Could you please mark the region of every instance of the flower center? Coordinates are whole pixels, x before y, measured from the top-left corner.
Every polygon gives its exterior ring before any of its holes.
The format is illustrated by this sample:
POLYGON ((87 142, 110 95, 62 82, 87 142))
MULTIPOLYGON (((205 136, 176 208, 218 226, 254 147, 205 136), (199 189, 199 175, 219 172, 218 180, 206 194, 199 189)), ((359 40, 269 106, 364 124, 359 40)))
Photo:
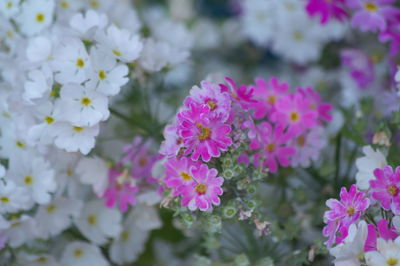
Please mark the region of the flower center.
POLYGON ((85 65, 85 63, 83 59, 82 58, 78 58, 76 61, 76 66, 80 68, 83 68, 85 65))
POLYGON ((122 55, 121 51, 117 50, 113 49, 115 50, 112 50, 113 54, 118 57, 122 56, 122 55))
POLYGON ((199 195, 203 195, 205 194, 207 190, 207 186, 205 184, 199 183, 200 184, 196 185, 195 189, 196 191, 199 195))
POLYGON ((301 147, 304 147, 306 143, 306 140, 304 136, 299 136, 297 139, 297 145, 301 147))
POLYGON ((67 8, 69 7, 69 3, 66 1, 61 1, 60 6, 61 4, 61 7, 66 9, 67 8))
POLYGON ((347 212, 348 216, 352 217, 354 215, 355 211, 355 210, 353 206, 349 206, 348 208, 347 206, 347 212))
POLYGON ((97 221, 97 220, 96 216, 92 214, 93 215, 89 215, 87 218, 87 220, 88 224, 92 226, 96 225, 97 221))
POLYGON ((85 129, 83 127, 75 126, 72 127, 74 131, 79 133, 83 131, 85 129))
POLYGON ((46 118, 44 119, 47 124, 51 124, 55 121, 53 117, 47 116, 48 117, 44 117, 46 118))
POLYGON ((36 262, 43 264, 46 264, 48 261, 46 257, 38 257, 40 258, 36 259, 36 262))
POLYGON ((26 176, 24 179, 24 183, 27 185, 31 185, 33 182, 33 177, 31 176, 26 176))
POLYGON ((399 189, 394 185, 391 185, 387 187, 388 192, 390 195, 395 196, 399 193, 399 189))
POLYGON ((293 33, 293 37, 296 41, 300 41, 303 40, 303 34, 301 32, 297 31, 293 33))
POLYGON ((89 98, 85 97, 81 99, 81 104, 85 106, 89 106, 91 104, 91 100, 89 98))
POLYGON ((129 231, 123 231, 121 235, 121 239, 123 242, 127 242, 129 239, 130 234, 129 231))
POLYGON ((290 121, 293 122, 298 122, 300 120, 300 116, 299 113, 294 111, 295 112, 291 112, 290 115, 290 121))
POLYGON ((7 4, 7 8, 10 9, 11 9, 13 5, 11 1, 8 1, 7 4))
POLYGON ((370 12, 375 12, 378 8, 378 6, 376 4, 368 2, 369 3, 365 3, 364 6, 365 9, 370 12))
POLYGON ((103 80, 108 76, 104 73, 106 72, 102 70, 100 71, 99 72, 99 77, 102 81, 103 80))
POLYGON ((267 102, 272 105, 276 103, 277 99, 277 97, 273 95, 271 95, 267 97, 267 102))
POLYGON ((189 174, 185 172, 181 172, 180 174, 181 178, 185 181, 189 181, 193 179, 192 178, 189 174))
POLYGON ((200 131, 200 133, 198 135, 199 140, 203 141, 209 139, 211 135, 211 130, 209 128, 205 127, 204 127, 199 123, 197 123, 197 126, 200 131))
POLYGON ((83 256, 84 252, 82 249, 75 249, 73 253, 74 257, 79 258, 83 256))
POLYGON ((10 201, 11 200, 7 197, 1 197, 0 200, 2 203, 9 203, 10 201))
POLYGON ((210 108, 211 111, 215 110, 216 108, 217 107, 215 102, 211 100, 207 101, 206 103, 210 108))
POLYGON ((49 205, 47 208, 47 212, 51 214, 52 213, 56 210, 56 206, 53 204, 49 205))
POLYGON ((100 5, 98 1, 91 1, 90 4, 93 8, 98 8, 100 5))
POLYGON ((275 144, 274 143, 270 143, 268 144, 267 144, 265 149, 266 149, 267 152, 271 153, 275 151, 275 144))
POLYGON ((23 142, 17 141, 16 142, 16 146, 20 148, 25 148, 25 144, 23 142))
POLYGON ((42 23, 45 19, 45 15, 42 13, 38 13, 36 16, 36 20, 38 23, 42 23))
POLYGON ((398 259, 392 257, 390 258, 389 258, 386 262, 388 266, 394 266, 398 264, 399 263, 398 259))
POLYGON ((139 165, 141 166, 145 166, 147 163, 148 162, 146 157, 141 157, 139 160, 139 165))

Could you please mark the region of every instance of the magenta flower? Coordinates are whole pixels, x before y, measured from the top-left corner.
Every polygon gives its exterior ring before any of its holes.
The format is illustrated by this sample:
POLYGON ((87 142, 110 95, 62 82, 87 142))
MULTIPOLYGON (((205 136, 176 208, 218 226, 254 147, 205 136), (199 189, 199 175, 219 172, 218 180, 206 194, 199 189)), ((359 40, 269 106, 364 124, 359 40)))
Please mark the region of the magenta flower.
POLYGON ((290 162, 290 157, 295 154, 295 148, 289 146, 289 135, 284 132, 284 126, 279 124, 273 128, 268 122, 262 122, 258 127, 258 132, 259 136, 253 139, 250 144, 250 148, 255 149, 259 149, 259 152, 256 153, 254 157, 254 163, 256 167, 259 167, 261 162, 263 166, 268 167, 269 171, 273 173, 277 171, 278 167, 278 163, 285 167, 289 166, 290 162))
POLYGON ((399 215, 400 213, 400 167, 397 167, 394 172, 392 166, 385 166, 381 169, 375 169, 374 174, 376 178, 375 180, 370 180, 371 192, 372 198, 380 202, 382 208, 386 210, 392 210, 394 214, 399 215))
POLYGON ((164 165, 166 174, 165 181, 166 186, 173 189, 173 195, 178 196, 182 194, 182 190, 187 186, 191 186, 195 182, 192 176, 192 170, 197 169, 200 165, 200 161, 194 162, 185 157, 179 159, 173 158, 169 159, 164 165))
POLYGON ((331 112, 333 108, 332 104, 322 102, 320 94, 311 88, 301 89, 303 88, 298 88, 297 91, 299 93, 309 100, 309 104, 310 104, 309 108, 312 110, 316 110, 318 113, 319 119, 320 119, 327 122, 332 120, 332 117, 331 112))
POLYGON ((228 124, 224 124, 221 120, 210 116, 211 111, 208 105, 201 105, 193 102, 189 105, 189 109, 181 111, 178 115, 178 131, 181 138, 182 138, 184 147, 186 148, 185 155, 191 154, 191 159, 195 161, 200 158, 207 163, 212 157, 218 157, 221 155, 221 151, 226 151, 232 143, 229 133, 231 132, 231 128, 228 124))
POLYGON ((113 208, 117 204, 123 213, 128 210, 129 205, 135 205, 136 201, 136 195, 138 191, 138 187, 134 185, 134 179, 129 175, 127 171, 122 171, 115 169, 109 169, 109 184, 103 196, 106 200, 105 205, 109 208, 113 208))
POLYGON ((238 86, 234 80, 232 78, 226 77, 225 80, 227 84, 228 85, 222 84, 220 84, 221 90, 223 92, 227 92, 232 98, 232 100, 240 104, 240 106, 246 110, 250 108, 250 104, 257 102, 253 99, 254 94, 254 90, 251 86, 241 85, 238 86))
POLYGON ((358 27, 362 31, 372 31, 374 32, 378 30, 382 31, 386 30, 387 26, 387 19, 397 14, 398 9, 390 5, 396 0, 347 0, 346 3, 347 6, 355 11, 351 22, 353 27, 358 27))
POLYGON ((306 6, 306 10, 309 15, 311 16, 320 15, 320 23, 323 24, 327 23, 332 17, 336 19, 341 21, 345 19, 348 15, 345 9, 344 8, 344 0, 309 0, 306 6))
POLYGON ((188 107, 194 101, 200 104, 204 104, 209 106, 211 115, 219 119, 224 122, 228 119, 231 109, 231 100, 229 94, 226 92, 221 92, 221 88, 217 85, 206 81, 201 81, 201 88, 194 86, 190 92, 190 96, 185 99, 184 104, 188 107))
POLYGON ((300 93, 295 94, 287 95, 279 100, 276 105, 276 110, 271 116, 271 121, 282 123, 286 127, 287 125, 289 133, 295 135, 300 134, 306 129, 314 128, 317 124, 318 114, 316 110, 311 108, 313 102, 306 98, 300 93))
POLYGON ((336 240, 336 234, 339 230, 341 232, 346 232, 348 228, 351 224, 356 222, 360 217, 362 212, 366 210, 369 206, 370 202, 368 198, 365 198, 365 193, 361 192, 357 190, 356 185, 352 184, 348 192, 345 187, 342 187, 340 194, 340 202, 336 199, 329 199, 325 204, 331 209, 325 212, 324 216, 324 220, 327 225, 323 228, 323 235, 329 237, 329 240, 327 241, 329 248, 336 240))
POLYGON ((362 51, 354 49, 347 49, 341 51, 341 58, 342 64, 345 69, 349 71, 350 75, 360 89, 364 89, 374 82, 375 78, 375 71, 374 64, 370 57, 362 51))
POLYGON ((182 192, 182 199, 181 206, 187 206, 192 212, 198 208, 202 211, 206 211, 211 209, 213 205, 217 206, 220 204, 220 200, 219 196, 223 194, 223 191, 221 187, 224 181, 223 177, 217 177, 218 173, 216 169, 209 169, 206 164, 202 164, 197 168, 191 168, 192 177, 194 181, 190 186, 186 186, 182 192))
POLYGON ((278 79, 273 76, 268 82, 261 78, 257 78, 255 81, 254 90, 254 97, 256 100, 256 102, 252 103, 251 106, 254 110, 254 119, 261 119, 275 110, 275 106, 279 99, 284 96, 288 94, 289 87, 288 83, 284 82, 280 83, 278 79))

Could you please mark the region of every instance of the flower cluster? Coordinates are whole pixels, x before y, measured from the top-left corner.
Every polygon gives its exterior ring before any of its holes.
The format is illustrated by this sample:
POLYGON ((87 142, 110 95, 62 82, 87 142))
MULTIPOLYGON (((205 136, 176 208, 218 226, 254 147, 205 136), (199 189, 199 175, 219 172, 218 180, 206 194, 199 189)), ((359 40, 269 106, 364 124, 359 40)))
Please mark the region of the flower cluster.
POLYGON ((400 167, 394 169, 386 164, 385 158, 379 151, 375 151, 368 146, 364 149, 366 156, 357 160, 357 166, 364 171, 357 174, 357 186, 364 191, 359 191, 356 185, 352 185, 348 191, 343 187, 340 193, 340 201, 335 199, 330 199, 326 203, 330 210, 325 212, 324 219, 326 225, 323 230, 323 235, 329 237, 327 244, 331 254, 335 257, 335 265, 360 265, 361 261, 369 265, 397 265, 400 261, 400 167), (368 164, 368 168, 363 166, 368 164))
POLYGON ((164 135, 166 139, 161 147, 161 153, 169 158, 165 163, 165 183, 167 187, 172 189, 172 196, 182 196, 182 206, 187 206, 192 211, 198 208, 203 211, 210 210, 213 204, 219 206, 220 202, 219 196, 224 192, 221 187, 224 181, 223 177, 217 177, 218 173, 217 169, 209 167, 216 164, 218 158, 225 158, 225 154, 237 152, 243 144, 249 147, 241 151, 238 162, 258 168, 267 168, 272 173, 277 172, 279 166, 308 167, 312 160, 318 159, 318 154, 325 144, 323 122, 331 120, 331 105, 322 102, 319 94, 310 88, 297 88, 295 92, 290 92, 288 84, 274 77, 267 81, 260 78, 256 79, 255 84, 247 85, 238 85, 230 78, 226 78, 224 84, 218 85, 209 81, 203 81, 200 87, 194 86, 184 101, 184 105, 176 116, 174 124, 166 127, 164 135))

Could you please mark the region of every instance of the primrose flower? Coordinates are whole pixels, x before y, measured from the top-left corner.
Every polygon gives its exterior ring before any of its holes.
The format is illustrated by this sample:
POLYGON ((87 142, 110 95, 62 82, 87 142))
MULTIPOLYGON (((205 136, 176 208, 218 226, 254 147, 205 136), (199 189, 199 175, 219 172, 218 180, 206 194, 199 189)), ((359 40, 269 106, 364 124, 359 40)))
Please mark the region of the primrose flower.
POLYGON ((206 164, 202 164, 196 169, 192 168, 191 174, 194 181, 191 186, 186 186, 182 193, 182 206, 187 206, 192 212, 198 208, 202 211, 206 211, 211 209, 213 205, 217 206, 220 204, 220 200, 218 196, 223 194, 223 191, 221 187, 224 181, 223 177, 217 177, 218 172, 215 168, 209 169, 206 164))
POLYGON ((192 169, 197 169, 201 163, 199 161, 193 162, 186 157, 179 158, 181 159, 173 158, 169 159, 164 165, 166 174, 165 183, 169 188, 173 188, 173 195, 178 196, 182 194, 182 190, 184 190, 186 186, 190 186, 194 182, 195 182, 192 176, 192 169))
POLYGON ((306 10, 309 15, 311 16, 320 15, 320 22, 321 24, 325 24, 332 18, 343 21, 348 15, 345 9, 344 8, 344 0, 309 0, 306 6, 306 10))
POLYGON ((210 117, 210 113, 211 111, 208 105, 202 105, 191 103, 189 109, 181 111, 178 115, 178 128, 179 134, 183 141, 184 146, 187 148, 185 153, 186 155, 191 153, 191 159, 195 161, 201 156, 203 161, 208 162, 213 157, 218 157, 221 155, 221 151, 226 151, 228 147, 233 143, 229 135, 231 128, 228 124, 224 124, 221 120, 210 117))
POLYGON ((254 90, 255 89, 250 86, 242 85, 237 85, 235 81, 231 78, 227 77, 226 76, 225 81, 228 85, 222 84, 220 84, 222 93, 223 92, 228 92, 231 96, 233 101, 238 102, 245 110, 249 109, 250 105, 256 101, 253 98, 254 94, 254 90))
POLYGON ((386 210, 392 210, 396 215, 400 214, 400 167, 397 167, 394 172, 392 166, 385 166, 381 169, 374 169, 374 175, 376 178, 376 180, 371 180, 369 181, 371 188, 371 197, 376 200, 380 202, 381 207, 386 210))

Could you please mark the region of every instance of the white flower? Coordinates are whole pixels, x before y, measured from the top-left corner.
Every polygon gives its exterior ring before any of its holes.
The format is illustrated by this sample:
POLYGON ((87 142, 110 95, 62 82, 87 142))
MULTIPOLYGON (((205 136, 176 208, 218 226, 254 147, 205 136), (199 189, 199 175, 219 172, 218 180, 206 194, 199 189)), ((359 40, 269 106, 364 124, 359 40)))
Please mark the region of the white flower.
POLYGON ((56 103, 57 113, 61 118, 75 125, 82 126, 93 126, 105 120, 109 117, 108 102, 108 98, 102 94, 77 84, 69 84, 62 87, 60 93, 60 100, 56 103))
POLYGON ((83 208, 80 216, 75 220, 75 224, 83 235, 92 242, 96 244, 101 245, 105 244, 109 238, 118 236, 121 231, 121 223, 122 215, 118 210, 105 207, 103 202, 99 200, 94 200, 87 203, 83 208))
POLYGON ((35 115, 38 118, 39 122, 31 127, 27 133, 28 137, 28 141, 33 144, 37 144, 39 143, 45 145, 51 144, 53 142, 55 134, 55 128, 54 126, 57 120, 58 122, 58 117, 55 116, 54 111, 53 104, 49 101, 47 101, 38 106, 35 115))
POLYGON ((81 183, 93 186, 94 191, 98 197, 101 197, 108 185, 108 167, 105 161, 100 158, 96 157, 93 158, 83 157, 78 163, 76 167, 76 172, 79 176, 81 183))
POLYGON ((122 64, 118 64, 114 57, 103 51, 99 49, 93 48, 90 53, 90 59, 92 68, 88 74, 89 80, 87 84, 88 88, 94 88, 98 91, 105 95, 109 96, 118 94, 120 90, 121 86, 125 85, 129 80, 127 77, 129 70, 127 66, 122 64))
POLYGON ((81 83, 87 80, 86 71, 90 66, 89 58, 86 50, 84 45, 80 39, 74 38, 67 38, 62 40, 59 45, 55 48, 54 55, 54 59, 52 65, 54 71, 58 72, 55 76, 55 80, 62 84, 71 83, 81 83))
POLYGON ((114 240, 110 248, 110 254, 112 261, 121 264, 134 262, 143 251, 147 240, 149 236, 149 231, 161 227, 161 222, 154 208, 137 205, 124 222, 123 230, 119 236, 119 237, 114 240))
POLYGON ((68 22, 72 15, 73 15, 80 9, 83 7, 83 1, 69 0, 56 0, 56 11, 57 21, 68 22))
POLYGON ((10 225, 8 229, 3 232, 3 235, 8 239, 8 243, 12 248, 18 247, 33 239, 37 236, 37 231, 36 224, 35 220, 31 217, 27 215, 23 215, 19 218, 16 218, 9 221, 10 225))
POLYGON ((20 252, 17 259, 18 263, 22 265, 37 266, 60 266, 60 265, 53 256, 46 254, 31 254, 24 252, 20 252))
POLYGON ((24 90, 23 97, 28 103, 32 103, 32 100, 38 99, 42 97, 47 91, 48 95, 52 89, 53 83, 53 74, 49 67, 45 65, 40 69, 36 69, 28 72, 28 77, 29 79, 25 82, 24 86, 24 90))
POLYGON ((90 265, 101 266, 107 266, 110 264, 106 260, 97 246, 89 244, 84 242, 76 241, 77 242, 72 242, 67 245, 64 250, 61 260, 61 264, 64 266, 86 266, 90 265))
POLYGON ((395 228, 398 234, 399 233, 400 235, 400 216, 396 216, 394 217, 393 217, 392 221, 393 225, 395 228))
POLYGON ((84 16, 80 13, 75 14, 71 19, 70 22, 70 27, 78 32, 80 37, 81 37, 85 40, 91 40, 96 31, 97 30, 101 30, 105 28, 108 23, 108 19, 106 15, 104 14, 100 14, 92 10, 88 10, 84 16))
POLYGON ((88 154, 95 145, 95 138, 99 132, 99 126, 97 125, 90 127, 85 127, 74 125, 67 123, 58 123, 54 125, 55 129, 55 138, 54 142, 57 147, 61 149, 64 149, 68 152, 74 152, 79 151, 83 154, 88 154))
POLYGON ((107 28, 105 35, 104 33, 98 34, 96 38, 101 48, 110 52, 116 58, 124 62, 131 62, 137 59, 142 51, 143 45, 138 36, 125 29, 120 29, 115 26, 116 25, 112 25, 107 28))
POLYGON ((385 156, 378 150, 374 151, 371 146, 364 146, 363 149, 364 156, 356 160, 357 173, 356 174, 356 184, 359 189, 364 190, 368 189, 370 186, 369 181, 375 179, 373 172, 375 169, 384 167, 387 163, 385 156))
POLYGON ((84 3, 88 10, 89 9, 93 9, 97 11, 101 11, 105 12, 109 10, 113 4, 113 2, 108 0, 83 0, 84 3))
POLYGON ((82 206, 82 202, 80 200, 64 198, 61 197, 54 200, 48 205, 44 206, 40 206, 36 214, 35 218, 37 222, 37 226, 39 233, 39 238, 47 239, 53 236, 57 235, 70 226, 72 222, 71 218, 79 215, 82 206))
POLYGON ((53 46, 52 41, 48 38, 43 36, 39 36, 34 38, 30 39, 28 45, 26 49, 26 54, 29 61, 34 62, 41 62, 46 61, 52 58, 53 50, 53 46))
POLYGON ((352 266, 361 265, 358 258, 364 251, 364 246, 366 238, 368 233, 368 229, 367 225, 365 221, 362 221, 357 224, 352 224, 349 228, 348 236, 344 240, 344 242, 334 247, 329 250, 331 255, 335 256, 335 260, 334 262, 336 266, 342 265, 343 266, 347 265, 352 266))
POLYGON ((23 154, 20 158, 16 158, 10 161, 9 176, 19 185, 26 188, 31 195, 32 199, 36 202, 40 204, 45 204, 49 202, 51 198, 50 193, 55 192, 57 187, 54 177, 54 170, 50 168, 50 164, 45 159, 41 157, 36 154, 30 152, 23 154))
POLYGON ((21 32, 29 36, 31 36, 39 33, 46 28, 52 23, 55 4, 53 0, 25 0, 22 5, 22 10, 20 15, 18 15, 16 19, 19 25, 21 32))
POLYGON ((17 185, 11 180, 6 180, 2 179, 4 180, 0 180, 0 213, 11 213, 23 210, 29 209, 32 205, 29 194, 26 188, 17 185))
POLYGON ((20 0, 3 0, 0 4, 0 13, 7 18, 9 18, 17 14, 20 10, 20 0))
POLYGON ((365 253, 366 262, 368 266, 381 266, 385 265, 392 266, 400 266, 400 236, 395 241, 391 240, 385 241, 384 239, 380 238, 377 239, 377 251, 371 251, 365 253))

